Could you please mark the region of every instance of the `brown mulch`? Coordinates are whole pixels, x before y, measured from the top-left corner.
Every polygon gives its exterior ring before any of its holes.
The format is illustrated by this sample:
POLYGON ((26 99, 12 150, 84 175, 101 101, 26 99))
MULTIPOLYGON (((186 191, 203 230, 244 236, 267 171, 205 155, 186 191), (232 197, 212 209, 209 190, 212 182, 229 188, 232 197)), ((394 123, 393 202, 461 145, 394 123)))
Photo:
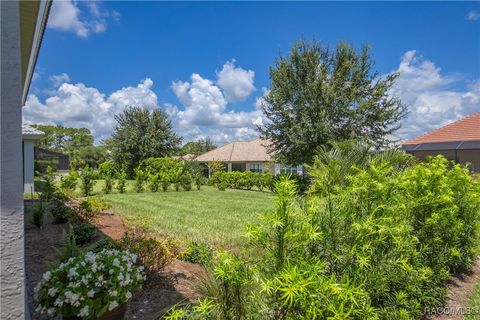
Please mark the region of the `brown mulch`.
MULTIPOLYGON (((199 265, 178 260, 163 268, 165 269, 160 273, 149 273, 142 289, 134 295, 128 304, 126 319, 157 319, 167 310, 176 304, 192 301, 197 298, 192 284, 198 276, 205 273, 204 268, 199 265)), ((54 248, 58 248, 61 241, 63 230, 68 229, 68 224, 53 224, 53 220, 48 214, 45 218, 43 228, 39 229, 31 223, 32 217, 29 209, 30 205, 25 203, 25 250, 27 285, 29 304, 33 319, 49 319, 34 311, 33 289, 46 271, 50 269, 47 261, 53 262, 57 260, 57 254, 54 248)), ((94 223, 99 231, 91 243, 84 245, 85 247, 105 236, 118 240, 125 234, 125 228, 120 217, 111 213, 104 213, 94 223)))
POLYGON ((452 278, 448 286, 448 295, 444 307, 446 312, 443 314, 439 314, 433 317, 432 320, 461 320, 464 316, 459 312, 454 310, 459 310, 463 307, 467 307, 469 302, 469 297, 478 282, 480 282, 480 257, 477 258, 469 273, 452 278), (447 314, 449 310, 451 314, 447 314))

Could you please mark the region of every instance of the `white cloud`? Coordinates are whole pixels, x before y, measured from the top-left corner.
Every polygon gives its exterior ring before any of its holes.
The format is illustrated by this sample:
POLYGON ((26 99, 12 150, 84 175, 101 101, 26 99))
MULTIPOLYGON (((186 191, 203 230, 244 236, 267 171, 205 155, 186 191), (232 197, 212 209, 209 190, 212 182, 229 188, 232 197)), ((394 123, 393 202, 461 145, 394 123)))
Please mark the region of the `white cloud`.
POLYGON ((476 10, 470 10, 465 17, 466 20, 471 21, 475 21, 480 19, 480 12, 476 10))
POLYGON ((107 18, 111 17, 111 18, 118 22, 119 17, 119 13, 115 11, 102 11, 97 1, 91 1, 81 2, 88 8, 88 12, 80 10, 79 3, 70 0, 54 0, 52 6, 47 27, 54 29, 64 31, 73 32, 78 36, 84 38, 88 37, 92 33, 100 33, 105 31, 107 27, 107 18))
POLYGON ((398 135, 405 139, 412 138, 430 130, 434 129, 480 110, 480 80, 468 83, 459 77, 442 74, 441 69, 432 62, 421 57, 416 51, 412 50, 405 53, 397 70, 400 74, 392 93, 399 96, 404 103, 409 107, 409 114, 402 124, 402 128, 398 131, 398 135), (464 89, 451 89, 454 87, 464 87, 464 89))
POLYGON ((146 107, 150 109, 157 108, 157 96, 152 90, 153 81, 148 78, 139 83, 137 86, 125 87, 116 91, 108 96, 95 88, 85 86, 83 83, 72 84, 64 82, 43 102, 34 94, 29 95, 26 103, 23 109, 23 117, 26 122, 57 125, 61 124, 68 127, 84 127, 90 129, 97 142, 108 137, 112 132, 115 124, 114 115, 122 111, 128 105, 133 104, 146 107))
POLYGON ((66 82, 70 82, 70 78, 68 74, 64 73, 58 75, 54 75, 49 78, 54 86, 55 87, 59 87, 62 83, 66 82))
POLYGON ((222 69, 217 74, 217 83, 219 87, 223 90, 225 97, 228 102, 238 102, 243 101, 255 90, 254 83, 254 79, 255 73, 251 70, 245 70, 239 67, 235 67, 235 60, 232 60, 225 63, 222 69))
POLYGON ((172 83, 171 88, 181 103, 181 108, 166 103, 165 108, 171 116, 178 131, 184 136, 185 140, 191 140, 209 136, 217 143, 223 143, 234 140, 245 140, 250 139, 258 135, 253 128, 253 124, 261 121, 261 112, 252 106, 249 111, 236 111, 228 108, 228 103, 232 101, 232 93, 236 99, 244 99, 253 91, 253 72, 234 67, 233 62, 227 62, 221 71, 217 74, 222 81, 222 86, 217 82, 204 78, 200 75, 195 73, 191 75, 190 82, 177 81, 172 83), (231 74, 237 74, 241 78, 245 76, 252 78, 248 81, 252 86, 249 90, 243 79, 238 86, 234 87, 231 74), (230 93, 230 98, 227 98, 227 89, 230 93))

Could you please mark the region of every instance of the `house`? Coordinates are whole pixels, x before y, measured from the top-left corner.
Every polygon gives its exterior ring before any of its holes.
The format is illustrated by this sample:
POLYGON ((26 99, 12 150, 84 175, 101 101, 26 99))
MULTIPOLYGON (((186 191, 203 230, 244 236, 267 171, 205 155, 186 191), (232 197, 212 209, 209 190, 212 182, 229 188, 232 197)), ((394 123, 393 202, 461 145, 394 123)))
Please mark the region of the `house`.
POLYGON ((402 149, 422 160, 429 156, 443 155, 448 159, 456 162, 462 164, 470 163, 472 172, 480 172, 480 111, 476 113, 444 126, 426 133, 416 138, 407 141, 402 145, 402 149))
POLYGON ((195 160, 201 163, 206 164, 213 161, 218 161, 226 164, 226 169, 228 172, 235 171, 251 171, 261 173, 270 172, 276 174, 286 173, 291 174, 303 175, 303 165, 295 166, 274 162, 274 156, 268 152, 268 146, 271 144, 268 140, 256 139, 251 141, 234 141, 198 156, 195 160))
POLYGON ((44 166, 51 165, 54 170, 59 171, 70 171, 70 164, 69 155, 58 152, 52 151, 47 149, 35 147, 35 160, 38 164, 42 163, 44 166))
POLYGON ((1 65, 0 117, 1 121, 0 132, 0 156, 1 160, 0 173, 1 180, 0 193, 1 214, 0 223, 1 236, 0 247, 1 251, 0 272, 0 319, 29 319, 30 315, 26 308, 27 295, 25 293, 24 230, 23 184, 22 129, 22 107, 25 103, 29 89, 47 21, 48 14, 51 4, 51 0, 36 0, 34 1, 0 1, 1 65))
POLYGON ((23 165, 23 177, 24 193, 30 193, 34 191, 34 169, 35 147, 34 148, 35 141, 40 139, 44 136, 43 132, 37 129, 26 124, 22 124, 22 143, 23 165))
POLYGON ((193 154, 185 154, 187 155, 176 156, 172 156, 172 159, 181 160, 183 162, 187 161, 191 161, 195 160, 195 155, 193 154))

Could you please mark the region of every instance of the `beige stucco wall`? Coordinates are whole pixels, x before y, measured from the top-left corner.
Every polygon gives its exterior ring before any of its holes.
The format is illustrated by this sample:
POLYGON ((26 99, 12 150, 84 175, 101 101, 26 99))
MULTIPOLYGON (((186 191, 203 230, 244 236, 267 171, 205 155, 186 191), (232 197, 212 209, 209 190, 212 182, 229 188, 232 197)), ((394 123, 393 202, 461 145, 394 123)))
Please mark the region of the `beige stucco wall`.
POLYGON ((0 243, 1 251, 1 266, 0 293, 1 301, 0 314, 2 320, 10 319, 15 320, 25 318, 24 257, 23 194, 22 163, 21 104, 22 94, 19 17, 19 3, 15 1, 1 1, 1 102, 0 107, 1 123, 0 132, 1 156, 0 167, 1 239, 0 243))

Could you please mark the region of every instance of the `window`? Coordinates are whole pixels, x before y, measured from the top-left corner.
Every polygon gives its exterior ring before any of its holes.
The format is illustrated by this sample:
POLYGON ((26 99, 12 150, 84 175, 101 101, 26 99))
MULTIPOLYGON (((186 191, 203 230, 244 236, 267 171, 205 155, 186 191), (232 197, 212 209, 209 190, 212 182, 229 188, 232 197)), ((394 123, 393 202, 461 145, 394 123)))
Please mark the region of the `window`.
POLYGON ((297 166, 294 166, 282 164, 280 169, 280 173, 283 174, 288 174, 297 175, 297 166))
POLYGON ((250 171, 259 173, 263 173, 263 164, 250 164, 250 171))
POLYGON ((238 171, 242 172, 246 171, 246 163, 232 163, 231 167, 231 171, 238 171))

